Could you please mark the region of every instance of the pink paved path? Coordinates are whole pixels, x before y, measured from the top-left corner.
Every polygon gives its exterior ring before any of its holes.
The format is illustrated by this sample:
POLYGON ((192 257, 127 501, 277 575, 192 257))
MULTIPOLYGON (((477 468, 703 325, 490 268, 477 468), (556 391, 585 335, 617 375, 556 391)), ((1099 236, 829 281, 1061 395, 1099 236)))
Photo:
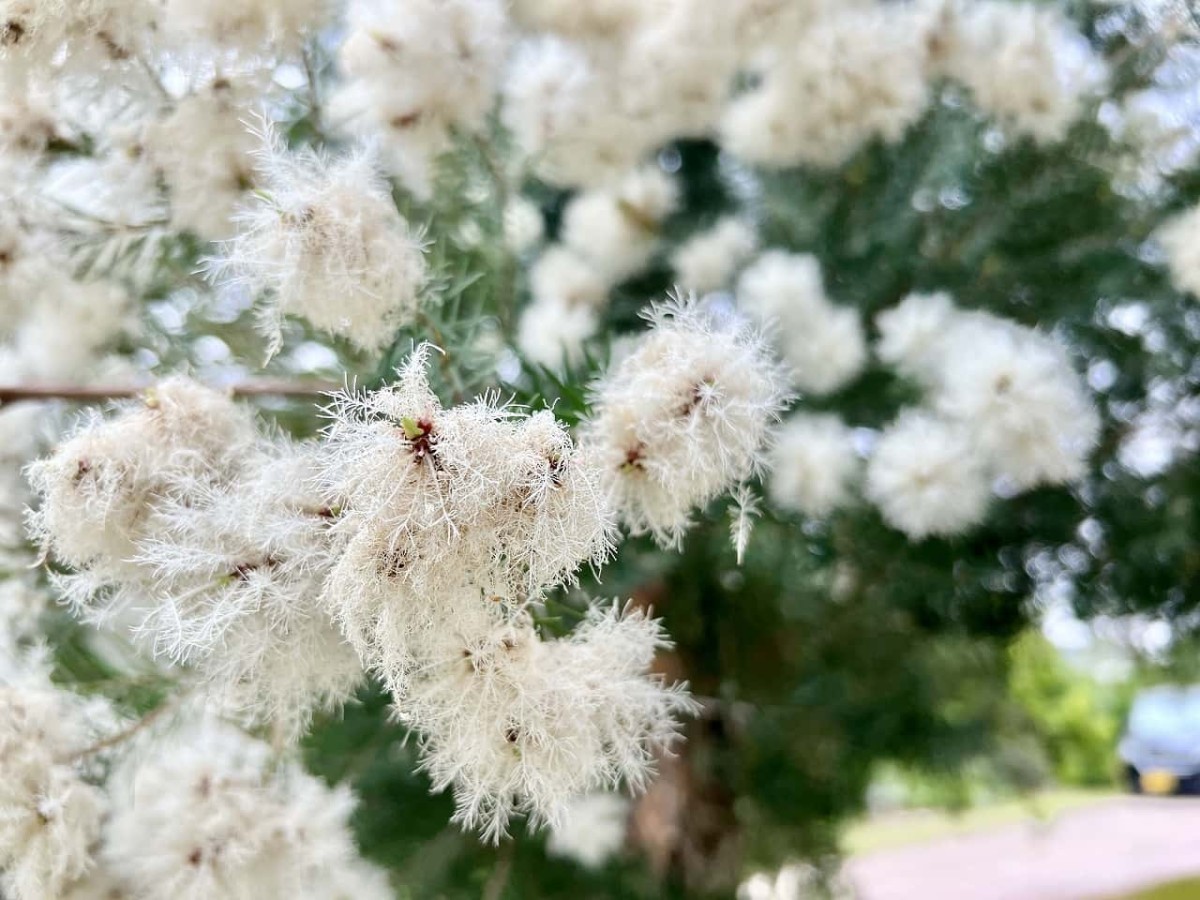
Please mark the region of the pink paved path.
POLYGON ((1200 798, 1150 798, 1130 796, 1069 811, 1046 823, 1027 823, 933 841, 929 843, 868 854, 850 861, 845 871, 862 900, 1075 900, 1107 897, 1183 877, 1200 876, 1200 798))

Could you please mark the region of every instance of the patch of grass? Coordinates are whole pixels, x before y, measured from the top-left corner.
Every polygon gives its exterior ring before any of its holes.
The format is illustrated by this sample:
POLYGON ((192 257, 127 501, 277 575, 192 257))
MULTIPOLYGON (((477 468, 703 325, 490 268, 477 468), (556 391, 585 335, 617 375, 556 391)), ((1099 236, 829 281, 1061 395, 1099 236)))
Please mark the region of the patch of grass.
POLYGON ((1200 877, 1196 877, 1167 883, 1126 895, 1121 898, 1114 898, 1114 900, 1197 900, 1200 896, 1200 877))
MULTIPOLYGON (((1065 789, 1045 792, 1021 799, 1000 802, 972 808, 960 813, 931 809, 909 810, 880 814, 852 823, 843 834, 842 846, 847 857, 955 836, 1023 822, 1045 821, 1065 812, 1113 797, 1114 793, 1108 790, 1065 789)), ((1200 892, 1187 897, 1200 900, 1200 892)))

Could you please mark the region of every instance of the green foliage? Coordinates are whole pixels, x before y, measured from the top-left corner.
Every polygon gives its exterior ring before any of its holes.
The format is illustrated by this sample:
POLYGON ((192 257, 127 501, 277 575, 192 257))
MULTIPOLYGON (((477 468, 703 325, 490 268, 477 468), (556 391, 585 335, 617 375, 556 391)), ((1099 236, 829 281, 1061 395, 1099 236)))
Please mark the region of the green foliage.
POLYGON ((1050 756, 1057 780, 1064 785, 1086 787, 1112 784, 1117 767, 1115 751, 1122 721, 1118 714, 1117 691, 1107 690, 1085 674, 1074 670, 1045 638, 1035 632, 1029 632, 1011 646, 1010 694, 1050 756))

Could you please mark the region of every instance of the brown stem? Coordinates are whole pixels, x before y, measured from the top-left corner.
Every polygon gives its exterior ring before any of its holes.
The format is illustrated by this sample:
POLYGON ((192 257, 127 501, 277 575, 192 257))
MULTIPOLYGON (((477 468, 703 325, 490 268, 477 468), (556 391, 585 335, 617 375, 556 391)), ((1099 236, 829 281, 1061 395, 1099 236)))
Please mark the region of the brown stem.
MULTIPOLYGON (((147 386, 129 385, 90 385, 37 383, 32 384, 0 385, 0 406, 25 401, 41 401, 57 399, 82 402, 97 402, 110 399, 139 396, 147 386)), ((291 382, 280 380, 247 381, 228 388, 234 396, 318 397, 338 389, 338 385, 320 382, 291 382)))

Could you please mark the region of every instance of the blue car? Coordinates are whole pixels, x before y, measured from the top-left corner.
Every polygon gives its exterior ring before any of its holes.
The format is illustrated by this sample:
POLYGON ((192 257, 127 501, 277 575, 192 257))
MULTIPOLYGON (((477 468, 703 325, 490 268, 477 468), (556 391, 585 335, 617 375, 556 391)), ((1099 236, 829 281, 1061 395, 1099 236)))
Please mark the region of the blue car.
POLYGON ((1136 793, 1157 794, 1200 793, 1200 686, 1162 686, 1145 690, 1138 694, 1132 706, 1126 731, 1118 747, 1130 788, 1136 793))

